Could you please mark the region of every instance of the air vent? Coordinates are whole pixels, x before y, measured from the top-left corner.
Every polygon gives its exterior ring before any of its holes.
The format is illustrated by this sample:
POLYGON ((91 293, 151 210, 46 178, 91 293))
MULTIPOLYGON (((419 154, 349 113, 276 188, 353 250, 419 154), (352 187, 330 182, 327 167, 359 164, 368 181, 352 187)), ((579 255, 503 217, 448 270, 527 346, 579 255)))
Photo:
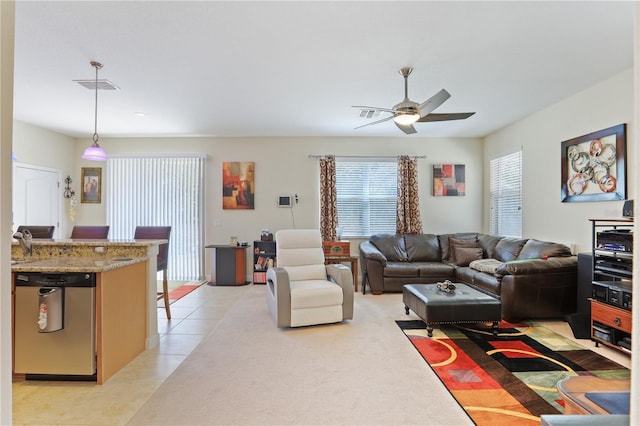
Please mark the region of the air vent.
MULTIPOLYGON (((98 80, 98 90, 120 90, 120 88, 108 80, 98 80)), ((95 90, 96 82, 95 80, 73 80, 84 87, 91 90, 95 90)))
POLYGON ((379 117, 381 113, 379 110, 371 109, 361 109, 360 112, 360 118, 365 118, 369 119, 373 118, 377 118, 379 117))

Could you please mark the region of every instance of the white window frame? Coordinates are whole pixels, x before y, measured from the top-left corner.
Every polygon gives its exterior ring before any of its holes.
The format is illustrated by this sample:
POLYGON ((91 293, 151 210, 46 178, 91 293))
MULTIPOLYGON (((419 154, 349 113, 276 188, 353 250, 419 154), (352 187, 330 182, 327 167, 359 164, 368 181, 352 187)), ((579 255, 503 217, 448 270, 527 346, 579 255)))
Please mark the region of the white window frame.
POLYGON ((522 237, 522 199, 522 150, 520 150, 501 155, 490 160, 489 167, 489 211, 489 232, 494 235, 517 237, 522 237))
POLYGON ((375 158, 359 159, 352 158, 344 159, 336 158, 336 195, 338 215, 338 226, 342 231, 342 238, 367 238, 374 234, 383 233, 395 233, 396 227, 397 195, 397 159, 379 159, 375 158))

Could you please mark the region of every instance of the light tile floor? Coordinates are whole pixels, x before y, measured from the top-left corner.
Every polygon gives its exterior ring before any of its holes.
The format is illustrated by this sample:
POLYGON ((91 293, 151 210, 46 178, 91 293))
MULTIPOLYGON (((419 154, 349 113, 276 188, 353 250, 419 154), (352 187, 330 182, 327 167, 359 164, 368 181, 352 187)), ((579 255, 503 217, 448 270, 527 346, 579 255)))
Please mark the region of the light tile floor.
MULTIPOLYGON (((197 345, 213 330, 230 307, 244 295, 249 286, 231 287, 212 287, 205 284, 171 305, 172 320, 167 320, 164 308, 158 309, 158 326, 161 337, 159 347, 144 352, 102 385, 78 382, 46 382, 17 380, 13 384, 13 425, 63 425, 119 425, 127 423, 162 383, 186 358, 197 345)), ((629 368, 631 363, 630 357, 615 350, 602 346, 596 349, 590 340, 575 340, 567 323, 560 321, 538 321, 543 325, 629 368)))
POLYGON ((214 329, 227 310, 242 296, 248 287, 212 287, 205 284, 171 305, 172 320, 167 320, 164 307, 158 309, 158 328, 160 335, 160 342, 158 347, 144 352, 102 385, 83 382, 30 381, 16 380, 13 384, 13 425, 51 424, 66 425, 124 425, 164 381, 186 358, 197 345, 214 329))

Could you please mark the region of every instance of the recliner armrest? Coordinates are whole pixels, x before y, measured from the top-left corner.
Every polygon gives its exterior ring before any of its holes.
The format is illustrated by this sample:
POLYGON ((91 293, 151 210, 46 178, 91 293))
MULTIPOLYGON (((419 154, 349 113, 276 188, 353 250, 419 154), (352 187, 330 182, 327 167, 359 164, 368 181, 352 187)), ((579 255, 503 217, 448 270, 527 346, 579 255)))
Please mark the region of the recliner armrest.
POLYGON ((275 304, 275 310, 277 313, 276 323, 277 327, 288 327, 291 323, 291 301, 289 276, 285 268, 279 267, 267 269, 267 291, 271 293, 270 297, 273 297, 275 304))
POLYGON ((335 282, 343 288, 353 288, 353 276, 351 270, 347 266, 340 264, 330 264, 325 266, 327 271, 327 275, 330 281, 335 282))
POLYGON ((330 264, 326 266, 327 276, 329 280, 334 282, 342 288, 343 294, 343 319, 353 319, 354 295, 353 276, 351 270, 347 266, 340 264, 330 264))

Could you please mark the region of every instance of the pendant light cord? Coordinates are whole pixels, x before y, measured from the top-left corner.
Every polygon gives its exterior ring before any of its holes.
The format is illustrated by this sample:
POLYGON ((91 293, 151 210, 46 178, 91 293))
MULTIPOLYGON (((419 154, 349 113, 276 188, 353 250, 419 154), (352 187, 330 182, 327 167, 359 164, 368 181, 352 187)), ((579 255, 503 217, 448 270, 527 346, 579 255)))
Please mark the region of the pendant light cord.
POLYGON ((95 87, 95 98, 94 121, 94 129, 93 140, 94 144, 98 144, 99 137, 97 132, 98 100, 98 72, 101 67, 102 69, 102 65, 98 62, 91 62, 91 65, 95 67, 96 72, 95 87))

